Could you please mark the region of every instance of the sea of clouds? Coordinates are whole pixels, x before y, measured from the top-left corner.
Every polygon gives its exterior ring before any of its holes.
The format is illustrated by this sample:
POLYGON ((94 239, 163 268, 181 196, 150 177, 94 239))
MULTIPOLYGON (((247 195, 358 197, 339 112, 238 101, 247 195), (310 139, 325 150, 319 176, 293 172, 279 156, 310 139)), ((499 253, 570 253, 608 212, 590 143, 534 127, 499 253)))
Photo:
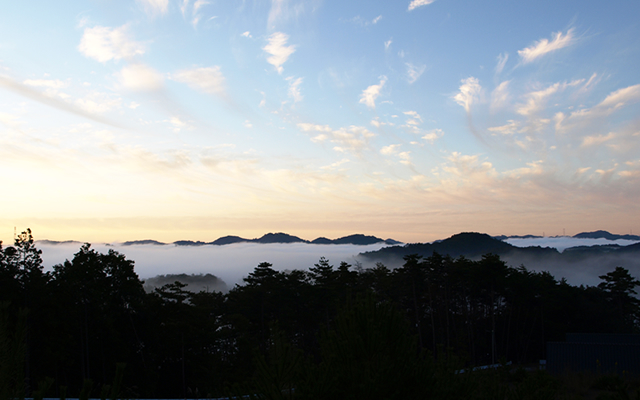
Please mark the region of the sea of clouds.
POLYGON ((517 247, 524 247, 535 246, 556 248, 557 250, 561 252, 570 247, 603 245, 607 245, 616 244, 620 246, 625 246, 637 243, 639 242, 637 241, 621 239, 613 241, 601 238, 596 239, 586 238, 577 238, 562 236, 564 237, 552 237, 530 238, 521 239, 517 238, 512 238, 504 240, 506 242, 517 247))
MULTIPOLYGON (((362 261, 364 267, 370 267, 365 260, 358 259, 358 253, 373 251, 388 246, 382 243, 364 246, 358 245, 322 245, 302 243, 279 244, 237 243, 223 246, 211 245, 196 246, 156 245, 95 244, 91 247, 100 253, 106 253, 110 249, 116 250, 135 262, 135 270, 141 279, 168 274, 212 274, 222 279, 230 289, 236 284, 241 284, 243 279, 262 262, 270 262, 274 269, 280 271, 299 269, 305 270, 317 263, 321 257, 326 257, 336 267, 343 261, 355 265, 362 261)), ((516 267, 522 263, 530 270, 551 272, 557 279, 565 277, 571 285, 596 285, 599 281, 598 276, 612 270, 613 266, 596 260, 592 263, 577 265, 555 265, 539 260, 510 260, 509 264, 516 267)), ((614 244, 624 246, 638 242, 629 240, 583 239, 567 237, 544 237, 546 238, 509 239, 505 241, 517 247, 537 246, 557 248, 560 252, 569 247, 614 244)), ((80 250, 81 242, 52 244, 44 241, 36 244, 41 251, 45 270, 52 270, 53 266, 72 259, 74 254, 80 250)), ((634 276, 639 277, 640 269, 633 263, 624 263, 634 276)))
MULTIPOLYGON (((388 245, 383 243, 371 245, 322 245, 302 243, 277 244, 245 243, 236 243, 227 245, 177 246, 172 244, 164 245, 142 245, 96 244, 91 247, 99 252, 105 253, 112 249, 124 255, 135 262, 135 270, 141 279, 168 274, 212 274, 222 279, 230 288, 239 283, 262 262, 272 263, 274 269, 280 271, 299 269, 305 270, 317 263, 321 257, 326 257, 336 268, 342 260, 353 265, 357 262, 356 256, 361 252, 377 250, 388 245)), ((43 242, 35 244, 41 249, 45 270, 52 270, 53 265, 62 263, 67 259, 71 260, 80 247, 81 243, 71 243, 51 244, 43 242)))

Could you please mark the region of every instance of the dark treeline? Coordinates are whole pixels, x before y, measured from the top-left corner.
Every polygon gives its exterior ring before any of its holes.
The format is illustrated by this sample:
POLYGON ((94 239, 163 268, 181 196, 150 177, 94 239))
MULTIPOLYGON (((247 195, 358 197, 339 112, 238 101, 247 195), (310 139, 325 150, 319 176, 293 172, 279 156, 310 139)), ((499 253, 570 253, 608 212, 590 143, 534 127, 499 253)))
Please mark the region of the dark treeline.
MULTIPOLYGON (((277 393, 295 384, 297 397, 307 393, 323 393, 321 398, 331 398, 336 387, 345 390, 345 379, 354 384, 354 394, 374 389, 369 398, 389 398, 400 388, 438 389, 433 364, 459 360, 456 369, 508 361, 518 364, 535 363, 545 358, 545 342, 563 340, 566 332, 637 333, 639 312, 634 289, 640 283, 620 267, 601 277, 602 283, 596 287, 573 286, 546 273, 510 267, 497 256, 488 254, 477 261, 434 254, 426 258, 408 255, 403 266, 392 270, 381 264, 367 270, 342 262, 336 267, 323 258, 311 269, 276 272, 269 263, 262 263, 230 292, 189 292, 181 282, 169 283, 146 294, 130 260, 113 250, 101 255, 86 244, 69 260, 44 273, 40 255, 29 230, 16 239, 14 246, 0 248, 0 398, 37 395, 77 397, 83 393, 98 396, 118 387, 122 396, 130 398, 199 398, 258 390, 267 391, 275 381, 277 393), (126 363, 121 386, 115 372, 126 363)), ((402 393, 404 399, 418 394, 402 393)))

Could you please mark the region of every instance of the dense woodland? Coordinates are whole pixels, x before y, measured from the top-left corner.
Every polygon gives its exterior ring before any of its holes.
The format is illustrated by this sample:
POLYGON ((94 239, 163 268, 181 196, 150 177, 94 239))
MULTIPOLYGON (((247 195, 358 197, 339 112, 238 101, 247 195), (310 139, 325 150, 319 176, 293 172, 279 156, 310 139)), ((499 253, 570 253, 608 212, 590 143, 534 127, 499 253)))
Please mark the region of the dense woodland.
POLYGON ((566 332, 638 333, 640 313, 634 289, 640 283, 621 266, 602 277, 598 287, 573 286, 546 273, 508 266, 498 256, 489 254, 476 261, 437 254, 424 258, 408 254, 402 267, 391 270, 382 264, 368 270, 342 262, 337 267, 322 257, 313 268, 279 273, 268 263, 261 263, 238 285, 225 294, 218 292, 191 293, 178 281, 146 293, 131 260, 113 250, 104 255, 84 244, 72 259, 55 266, 51 272, 44 272, 39 252, 29 230, 18 237, 13 246, 0 248, 0 397, 43 396, 104 396, 118 394, 126 398, 201 398, 243 393, 275 393, 274 397, 296 394, 295 398, 458 398, 472 398, 456 369, 509 361, 519 365, 534 364, 545 357, 545 342, 563 340, 566 332), (441 382, 455 382, 447 387, 441 382))

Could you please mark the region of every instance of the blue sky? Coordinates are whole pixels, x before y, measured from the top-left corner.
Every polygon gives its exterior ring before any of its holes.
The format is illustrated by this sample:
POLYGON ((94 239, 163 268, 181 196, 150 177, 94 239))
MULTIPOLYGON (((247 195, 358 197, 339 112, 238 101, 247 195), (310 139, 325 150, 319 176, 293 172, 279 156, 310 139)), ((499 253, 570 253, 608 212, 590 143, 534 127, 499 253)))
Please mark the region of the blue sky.
POLYGON ((406 241, 429 241, 462 231, 478 231, 493 234, 558 234, 603 229, 619 233, 640 232, 640 72, 640 3, 631 1, 493 2, 486 3, 437 0, 343 2, 279 0, 261 1, 143 0, 97 1, 29 1, 4 3, 0 19, 0 161, 4 174, 0 238, 10 241, 13 229, 31 227, 38 238, 107 241, 149 238, 166 241, 183 239, 210 240, 228 234, 252 237, 281 230, 310 240, 318 236, 338 237, 357 232, 406 241))

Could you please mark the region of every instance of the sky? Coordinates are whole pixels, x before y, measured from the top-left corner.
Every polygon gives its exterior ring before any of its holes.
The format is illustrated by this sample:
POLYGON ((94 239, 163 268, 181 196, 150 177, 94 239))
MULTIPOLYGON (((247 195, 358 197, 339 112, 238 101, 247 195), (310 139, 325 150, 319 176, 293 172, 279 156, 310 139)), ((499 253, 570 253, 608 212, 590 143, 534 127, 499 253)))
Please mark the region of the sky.
POLYGON ((3 172, 0 205, 0 239, 11 244, 14 230, 32 229, 36 239, 106 242, 143 239, 210 241, 227 234, 255 238, 269 232, 285 232, 310 240, 320 236, 335 238, 358 232, 408 242, 427 242, 467 231, 509 235, 567 235, 602 229, 618 234, 640 231, 640 1, 463 2, 451 0, 363 1, 332 2, 319 0, 100 0, 26 1, 4 2, 0 18, 0 167, 3 172))

